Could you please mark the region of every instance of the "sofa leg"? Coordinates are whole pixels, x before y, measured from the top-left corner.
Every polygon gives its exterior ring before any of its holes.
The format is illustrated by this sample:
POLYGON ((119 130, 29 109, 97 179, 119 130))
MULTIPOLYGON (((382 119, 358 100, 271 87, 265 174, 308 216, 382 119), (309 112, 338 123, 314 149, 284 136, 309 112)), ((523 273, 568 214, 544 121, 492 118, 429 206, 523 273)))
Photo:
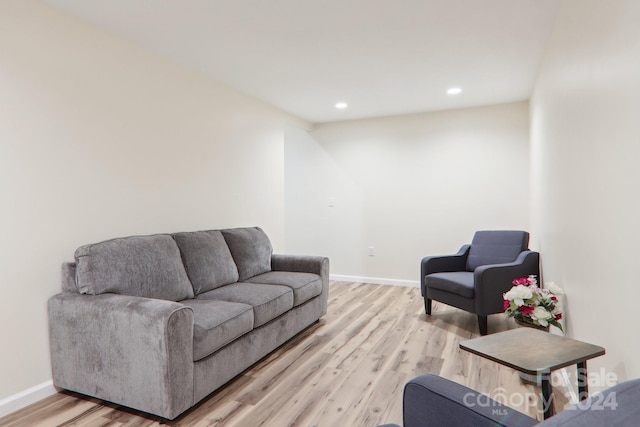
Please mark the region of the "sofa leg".
POLYGON ((425 297, 424 299, 425 307, 425 311, 427 315, 431 315, 432 309, 432 300, 425 297))
POLYGON ((487 316, 485 315, 477 315, 480 333, 483 336, 488 334, 488 327, 487 316))

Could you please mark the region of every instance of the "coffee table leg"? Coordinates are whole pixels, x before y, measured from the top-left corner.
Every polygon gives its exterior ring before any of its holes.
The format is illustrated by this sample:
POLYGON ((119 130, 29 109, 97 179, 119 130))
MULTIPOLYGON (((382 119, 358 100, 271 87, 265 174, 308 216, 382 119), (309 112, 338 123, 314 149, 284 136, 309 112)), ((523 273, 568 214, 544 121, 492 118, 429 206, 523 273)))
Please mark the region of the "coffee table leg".
POLYGON ((550 373, 545 373, 541 375, 542 402, 544 414, 544 419, 547 419, 554 415, 553 398, 550 379, 550 373))
POLYGON ((579 393, 578 396, 578 400, 582 401, 588 398, 588 386, 587 365, 587 361, 577 363, 577 377, 578 389, 579 393))

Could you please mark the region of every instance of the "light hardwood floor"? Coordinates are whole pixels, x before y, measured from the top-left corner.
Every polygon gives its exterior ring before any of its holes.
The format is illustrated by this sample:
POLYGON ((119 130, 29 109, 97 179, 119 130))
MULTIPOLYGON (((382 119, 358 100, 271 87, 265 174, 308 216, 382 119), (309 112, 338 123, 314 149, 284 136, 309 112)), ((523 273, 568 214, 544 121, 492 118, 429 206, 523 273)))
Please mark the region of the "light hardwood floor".
MULTIPOLYGON (((424 373, 435 373, 496 398, 512 407, 541 419, 538 402, 539 388, 522 384, 517 373, 512 370, 458 349, 459 341, 478 336, 476 318, 472 314, 435 302, 433 316, 426 316, 419 288, 413 288, 342 282, 330 282, 328 315, 174 421, 168 421, 98 400, 66 392, 59 393, 0 420, 0 426, 83 426, 237 426, 242 427, 329 426, 372 427, 385 422, 402 423, 402 389, 407 380, 424 373)), ((489 316, 489 331, 494 332, 511 328, 511 323, 501 315, 489 316)), ((555 388, 557 409, 568 404, 563 391, 555 388)))

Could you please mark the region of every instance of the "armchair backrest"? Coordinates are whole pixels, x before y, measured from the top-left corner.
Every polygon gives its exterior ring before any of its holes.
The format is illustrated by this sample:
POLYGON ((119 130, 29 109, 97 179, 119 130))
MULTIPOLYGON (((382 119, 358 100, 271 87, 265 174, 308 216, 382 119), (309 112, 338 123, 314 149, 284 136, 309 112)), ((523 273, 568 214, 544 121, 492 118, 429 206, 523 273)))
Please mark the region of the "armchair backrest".
POLYGON ((529 237, 529 233, 525 231, 507 230, 492 230, 488 231, 477 231, 474 235, 467 260, 467 271, 473 271, 478 267, 483 265, 507 263, 515 261, 520 253, 528 249, 529 237))

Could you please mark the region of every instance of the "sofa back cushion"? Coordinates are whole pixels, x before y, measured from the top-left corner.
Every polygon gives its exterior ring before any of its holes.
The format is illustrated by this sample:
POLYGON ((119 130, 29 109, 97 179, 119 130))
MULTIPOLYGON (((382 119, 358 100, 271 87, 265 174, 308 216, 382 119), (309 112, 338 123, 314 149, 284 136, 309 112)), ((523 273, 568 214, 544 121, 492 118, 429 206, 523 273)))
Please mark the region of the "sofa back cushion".
POLYGON ((237 282, 239 277, 237 268, 228 246, 221 232, 213 229, 213 231, 206 231, 175 233, 173 237, 178 245, 187 274, 193 286, 194 294, 197 295, 231 283, 237 282))
POLYGON ((492 230, 488 231, 479 231, 475 233, 470 249, 467 261, 467 267, 468 271, 473 271, 478 267, 483 265, 509 263, 515 261, 519 254, 528 248, 529 237, 529 233, 525 231, 505 230, 492 230))
POLYGON ((80 293, 95 295, 105 293, 112 293, 175 301, 194 297, 193 291, 182 262, 177 244, 170 235, 154 235, 119 238, 80 247, 75 251, 77 287, 80 293))
POLYGON ((251 228, 241 228, 222 230, 222 233, 226 241, 237 267, 239 275, 239 281, 243 281, 256 275, 271 271, 271 263, 272 247, 268 237, 261 228, 257 227, 251 228))

